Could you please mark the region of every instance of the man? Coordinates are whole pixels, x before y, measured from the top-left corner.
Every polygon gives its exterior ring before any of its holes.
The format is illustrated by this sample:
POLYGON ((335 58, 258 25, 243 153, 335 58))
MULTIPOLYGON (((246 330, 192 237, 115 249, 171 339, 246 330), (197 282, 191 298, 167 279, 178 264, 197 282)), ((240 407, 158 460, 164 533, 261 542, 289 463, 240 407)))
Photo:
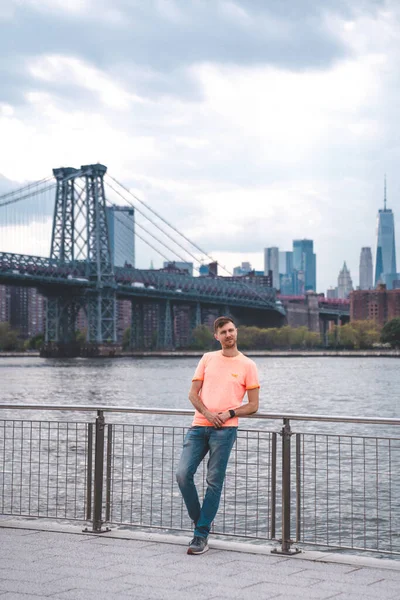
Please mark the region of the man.
POLYGON ((210 529, 218 509, 229 456, 237 436, 238 417, 252 414, 258 410, 259 400, 259 384, 256 364, 237 349, 237 330, 232 318, 221 316, 214 323, 214 337, 221 345, 221 350, 204 354, 196 369, 189 394, 189 398, 196 410, 193 423, 186 436, 177 473, 177 480, 190 517, 195 525, 194 536, 188 548, 188 554, 202 554, 208 550, 207 542, 210 529), (202 506, 200 504, 194 478, 197 468, 209 451, 209 457, 207 468, 207 487, 202 506), (248 402, 242 405, 242 401, 247 390, 248 402))

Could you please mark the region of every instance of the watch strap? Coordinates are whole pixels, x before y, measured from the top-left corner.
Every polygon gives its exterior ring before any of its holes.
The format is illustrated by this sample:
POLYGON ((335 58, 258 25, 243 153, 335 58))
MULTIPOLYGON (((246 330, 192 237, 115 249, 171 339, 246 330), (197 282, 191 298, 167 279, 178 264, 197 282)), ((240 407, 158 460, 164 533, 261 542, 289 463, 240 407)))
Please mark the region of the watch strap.
POLYGON ((231 409, 229 410, 230 418, 232 418, 236 416, 235 410, 231 409))

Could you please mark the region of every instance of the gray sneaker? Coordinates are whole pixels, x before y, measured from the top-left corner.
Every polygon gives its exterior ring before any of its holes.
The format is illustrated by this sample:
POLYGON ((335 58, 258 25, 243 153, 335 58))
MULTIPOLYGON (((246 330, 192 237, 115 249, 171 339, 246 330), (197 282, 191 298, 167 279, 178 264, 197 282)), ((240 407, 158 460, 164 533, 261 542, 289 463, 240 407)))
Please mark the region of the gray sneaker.
POLYGON ((207 538, 199 536, 194 536, 189 545, 189 547, 187 551, 187 554, 194 554, 192 555, 202 554, 208 551, 209 547, 207 543, 207 538))

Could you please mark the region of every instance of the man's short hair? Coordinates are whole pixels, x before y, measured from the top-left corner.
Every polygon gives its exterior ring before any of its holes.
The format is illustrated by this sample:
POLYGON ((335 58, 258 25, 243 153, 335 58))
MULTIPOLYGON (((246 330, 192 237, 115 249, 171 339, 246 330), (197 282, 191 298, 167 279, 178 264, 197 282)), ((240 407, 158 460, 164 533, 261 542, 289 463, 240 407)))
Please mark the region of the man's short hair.
POLYGON ((219 316, 214 322, 214 333, 217 333, 218 329, 219 329, 225 325, 230 322, 232 322, 236 329, 236 325, 234 321, 231 317, 223 316, 219 316))

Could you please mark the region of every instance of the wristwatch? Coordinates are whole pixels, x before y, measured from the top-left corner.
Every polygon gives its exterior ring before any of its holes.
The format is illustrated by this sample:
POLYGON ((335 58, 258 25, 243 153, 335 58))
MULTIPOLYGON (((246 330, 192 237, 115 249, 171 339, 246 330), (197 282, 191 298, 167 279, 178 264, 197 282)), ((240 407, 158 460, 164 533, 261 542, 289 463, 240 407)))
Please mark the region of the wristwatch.
POLYGON ((236 416, 235 410, 231 409, 229 410, 230 418, 232 418, 236 416))

